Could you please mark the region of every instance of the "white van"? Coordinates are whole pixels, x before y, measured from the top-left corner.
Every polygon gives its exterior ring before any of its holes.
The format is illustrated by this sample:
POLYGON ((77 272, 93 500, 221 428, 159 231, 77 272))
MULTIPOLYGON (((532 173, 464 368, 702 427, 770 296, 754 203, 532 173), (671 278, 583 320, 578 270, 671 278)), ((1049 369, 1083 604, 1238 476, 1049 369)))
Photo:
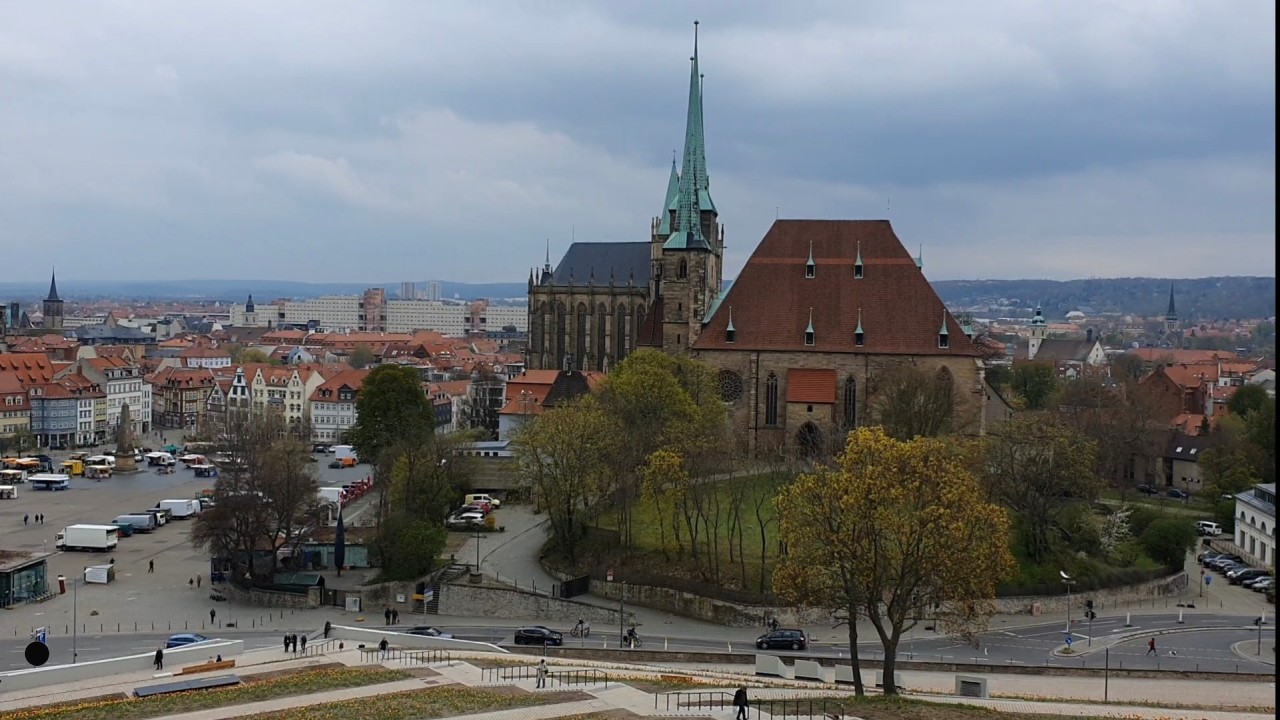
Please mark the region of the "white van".
POLYGON ((501 502, 497 499, 487 494, 468 494, 464 496, 464 504, 480 503, 484 503, 490 506, 490 508, 496 509, 501 506, 501 502))
POLYGON ((1221 534, 1221 528, 1218 523, 1209 521, 1198 521, 1196 524, 1196 531, 1201 536, 1216 537, 1221 534))

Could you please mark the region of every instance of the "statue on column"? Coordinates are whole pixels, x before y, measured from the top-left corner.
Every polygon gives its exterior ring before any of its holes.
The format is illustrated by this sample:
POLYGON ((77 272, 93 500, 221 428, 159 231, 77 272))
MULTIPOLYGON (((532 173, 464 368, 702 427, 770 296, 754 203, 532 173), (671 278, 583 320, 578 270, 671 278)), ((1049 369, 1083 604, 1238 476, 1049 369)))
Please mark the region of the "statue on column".
POLYGON ((133 436, 131 414, 130 408, 127 402, 122 404, 118 423, 115 434, 116 448, 116 463, 115 468, 116 472, 137 472, 137 465, 134 458, 135 450, 135 441, 133 436))

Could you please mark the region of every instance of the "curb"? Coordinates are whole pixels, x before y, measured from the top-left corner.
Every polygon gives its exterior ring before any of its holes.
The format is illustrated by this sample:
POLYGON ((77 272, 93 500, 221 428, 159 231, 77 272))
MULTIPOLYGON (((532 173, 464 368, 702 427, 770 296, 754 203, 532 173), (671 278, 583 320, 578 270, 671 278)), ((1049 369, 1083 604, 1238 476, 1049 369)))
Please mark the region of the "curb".
POLYGON ((1242 640, 1231 645, 1231 651, 1236 655, 1242 658, 1274 667, 1276 664, 1275 651, 1275 647, 1273 644, 1271 654, 1253 654, 1245 651, 1246 646, 1253 645, 1256 649, 1258 640, 1242 640))
POLYGON ((1061 658, 1079 658, 1103 651, 1111 647, 1133 639, 1166 635, 1229 630, 1257 630, 1256 625, 1242 626, 1203 627, 1175 628, 1139 631, 1108 636, 1105 643, 1079 650, 1066 651, 1070 646, 1063 644, 1057 646, 1050 652, 1051 656, 1061 658))

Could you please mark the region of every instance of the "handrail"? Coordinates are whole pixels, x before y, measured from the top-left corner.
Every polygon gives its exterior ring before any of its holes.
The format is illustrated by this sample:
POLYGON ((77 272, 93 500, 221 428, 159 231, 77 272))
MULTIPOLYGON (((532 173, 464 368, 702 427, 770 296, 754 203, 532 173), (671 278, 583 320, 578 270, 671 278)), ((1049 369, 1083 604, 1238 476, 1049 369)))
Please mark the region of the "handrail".
POLYGON ((609 678, 608 673, 598 668, 582 668, 548 673, 551 680, 561 685, 575 684, 602 683, 607 689, 609 678))
POLYGON ((537 665, 528 665, 526 666, 503 666, 486 668, 482 668, 482 682, 492 682, 506 680, 518 680, 536 677, 537 665))
POLYGON ((666 693, 654 694, 655 709, 659 709, 659 698, 663 698, 664 703, 661 709, 665 712, 675 710, 692 707, 714 709, 726 709, 732 706, 733 694, 725 691, 674 691, 666 693))
POLYGON ((426 648, 428 649, 408 650, 404 650, 398 659, 407 662, 417 662, 423 664, 439 662, 444 662, 452 665, 452 657, 450 651, 436 648, 426 648))
POLYGON ((302 651, 304 656, 321 654, 340 641, 336 638, 330 638, 309 642, 304 650, 302 651))
POLYGON ((749 701, 748 708, 755 718, 760 719, 766 714, 773 720, 786 720, 790 718, 820 717, 835 720, 847 717, 844 705, 840 702, 829 698, 768 698, 749 701))

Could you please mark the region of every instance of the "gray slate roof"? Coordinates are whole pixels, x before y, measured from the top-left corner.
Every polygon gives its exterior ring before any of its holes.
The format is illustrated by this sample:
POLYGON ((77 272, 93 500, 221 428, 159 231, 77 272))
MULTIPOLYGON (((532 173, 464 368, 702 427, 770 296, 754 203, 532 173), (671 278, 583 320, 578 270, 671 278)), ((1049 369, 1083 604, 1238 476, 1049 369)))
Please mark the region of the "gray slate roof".
POLYGON ((1080 339, 1060 338, 1046 338, 1041 343, 1035 357, 1036 360, 1072 361, 1081 362, 1085 361, 1097 342, 1080 339))
POLYGON ((626 286, 629 278, 636 287, 646 287, 650 277, 650 244, 646 242, 600 242, 596 243, 574 242, 566 251, 554 272, 552 282, 556 285, 569 285, 572 274, 573 285, 586 285, 594 272, 594 281, 597 286, 608 286, 611 272, 616 286, 626 286))

